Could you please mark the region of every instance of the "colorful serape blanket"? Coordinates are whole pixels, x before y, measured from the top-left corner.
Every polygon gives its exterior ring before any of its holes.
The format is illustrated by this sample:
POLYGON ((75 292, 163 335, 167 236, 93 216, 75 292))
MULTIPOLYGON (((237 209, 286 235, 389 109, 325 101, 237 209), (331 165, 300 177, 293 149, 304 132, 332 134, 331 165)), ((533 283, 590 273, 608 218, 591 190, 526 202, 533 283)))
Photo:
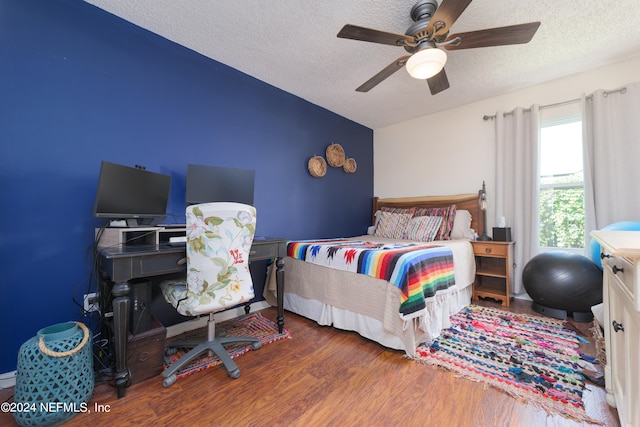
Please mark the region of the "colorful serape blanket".
POLYGON ((430 244, 420 244, 384 243, 339 239, 335 240, 293 241, 288 243, 288 256, 297 259, 328 267, 367 275, 388 281, 401 290, 399 313, 406 320, 422 315, 426 307, 425 298, 433 296, 438 291, 455 285, 453 258, 451 248, 430 244))

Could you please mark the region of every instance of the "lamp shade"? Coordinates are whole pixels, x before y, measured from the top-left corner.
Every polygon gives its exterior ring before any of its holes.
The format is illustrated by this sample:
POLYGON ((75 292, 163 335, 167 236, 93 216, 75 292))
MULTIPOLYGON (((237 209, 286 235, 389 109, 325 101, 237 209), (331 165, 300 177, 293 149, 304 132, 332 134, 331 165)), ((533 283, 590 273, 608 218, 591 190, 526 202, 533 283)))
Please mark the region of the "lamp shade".
POLYGON ((482 195, 479 200, 479 206, 481 210, 486 211, 488 207, 487 203, 486 194, 487 193, 482 193, 482 195))
POLYGON ((432 77, 440 72, 443 68, 447 59, 447 55, 443 50, 435 48, 426 48, 415 53, 407 60, 406 65, 407 72, 414 78, 419 79, 426 79, 432 77))
POLYGON ((479 206, 482 211, 486 211, 488 207, 487 201, 486 186, 484 180, 483 182, 482 189, 479 193, 479 206))

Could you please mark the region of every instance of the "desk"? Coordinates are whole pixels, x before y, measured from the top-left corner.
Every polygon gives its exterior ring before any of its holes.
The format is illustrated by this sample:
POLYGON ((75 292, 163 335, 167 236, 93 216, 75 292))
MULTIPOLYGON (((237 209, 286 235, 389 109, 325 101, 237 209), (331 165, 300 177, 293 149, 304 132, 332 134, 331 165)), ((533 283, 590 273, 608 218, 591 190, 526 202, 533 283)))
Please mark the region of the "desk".
MULTIPOLYGON (((118 390, 118 398, 124 397, 126 389, 130 382, 129 371, 126 361, 130 303, 129 292, 130 288, 128 280, 145 278, 185 271, 186 266, 183 260, 185 256, 185 247, 170 246, 165 243, 150 245, 123 245, 98 248, 101 270, 101 279, 111 290, 112 297, 114 340, 116 369, 113 377, 118 390)), ((260 238, 253 241, 248 262, 271 259, 276 259, 277 301, 277 323, 279 332, 282 332, 284 323, 283 294, 284 288, 284 262, 287 240, 279 238, 260 238)))

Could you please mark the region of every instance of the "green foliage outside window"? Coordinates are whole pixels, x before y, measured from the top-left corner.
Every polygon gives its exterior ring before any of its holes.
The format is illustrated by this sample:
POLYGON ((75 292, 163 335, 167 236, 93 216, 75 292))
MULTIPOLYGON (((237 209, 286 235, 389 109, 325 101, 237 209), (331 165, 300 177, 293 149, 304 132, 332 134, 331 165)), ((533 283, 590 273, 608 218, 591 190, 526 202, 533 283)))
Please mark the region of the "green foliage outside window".
POLYGON ((584 248, 585 215, 584 208, 584 189, 582 183, 582 173, 560 178, 554 177, 555 185, 561 182, 566 183, 579 181, 576 187, 567 186, 543 187, 540 191, 540 247, 572 248, 584 248))

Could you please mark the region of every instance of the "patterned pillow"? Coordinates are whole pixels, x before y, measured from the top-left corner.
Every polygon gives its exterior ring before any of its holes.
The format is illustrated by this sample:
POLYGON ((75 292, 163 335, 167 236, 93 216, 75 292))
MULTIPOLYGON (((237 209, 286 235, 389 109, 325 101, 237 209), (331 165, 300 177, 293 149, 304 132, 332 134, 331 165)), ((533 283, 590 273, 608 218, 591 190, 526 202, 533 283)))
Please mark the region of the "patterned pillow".
POLYGON ((416 209, 417 208, 411 207, 413 208, 404 208, 386 207, 382 207, 380 210, 384 212, 394 213, 399 214, 408 214, 412 216, 413 216, 416 209))
POLYGON ((428 216, 438 216, 442 217, 442 223, 440 229, 435 238, 435 240, 450 240, 451 232, 453 228, 453 222, 455 218, 456 209, 456 205, 455 204, 444 208, 428 208, 416 209, 414 212, 413 217, 428 216))
POLYGON ((403 239, 404 237, 407 226, 412 216, 408 214, 403 214, 381 211, 378 220, 377 226, 374 235, 380 237, 396 239, 403 239))
POLYGON ((429 242, 433 241, 440 229, 442 221, 442 217, 438 216, 424 216, 420 217, 414 217, 410 220, 406 230, 405 239, 411 240, 429 242))

